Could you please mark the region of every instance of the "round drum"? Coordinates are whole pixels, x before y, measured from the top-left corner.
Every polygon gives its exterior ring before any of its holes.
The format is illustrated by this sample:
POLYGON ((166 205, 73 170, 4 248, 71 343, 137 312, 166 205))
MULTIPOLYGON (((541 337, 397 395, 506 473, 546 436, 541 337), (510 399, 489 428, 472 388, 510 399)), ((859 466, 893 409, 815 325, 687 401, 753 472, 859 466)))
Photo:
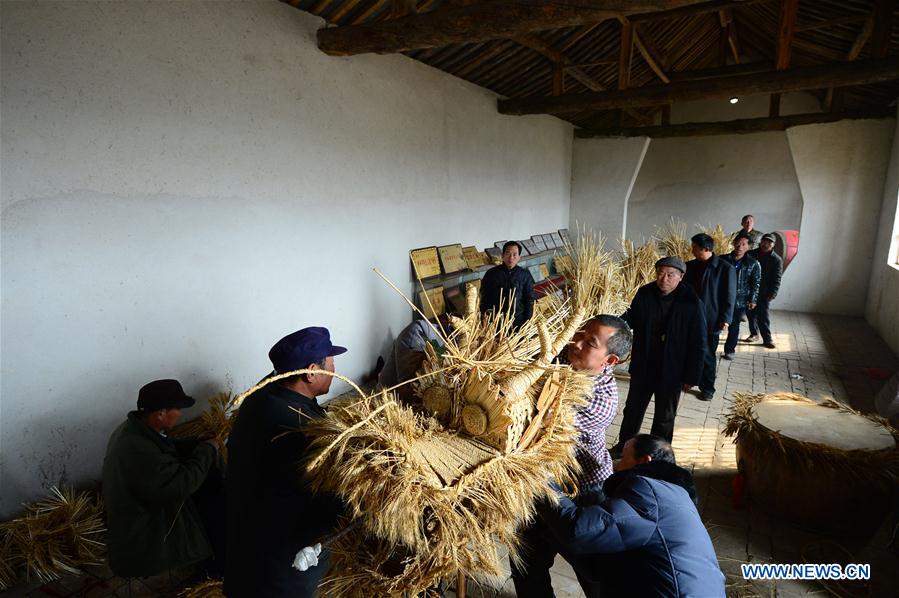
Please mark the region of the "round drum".
POLYGON ((899 452, 893 430, 883 420, 862 415, 834 401, 818 403, 800 395, 785 394, 737 396, 728 424, 726 434, 736 436, 738 466, 745 477, 747 490, 753 501, 792 522, 815 529, 848 530, 867 530, 877 526, 888 513, 897 489, 899 474, 899 452))

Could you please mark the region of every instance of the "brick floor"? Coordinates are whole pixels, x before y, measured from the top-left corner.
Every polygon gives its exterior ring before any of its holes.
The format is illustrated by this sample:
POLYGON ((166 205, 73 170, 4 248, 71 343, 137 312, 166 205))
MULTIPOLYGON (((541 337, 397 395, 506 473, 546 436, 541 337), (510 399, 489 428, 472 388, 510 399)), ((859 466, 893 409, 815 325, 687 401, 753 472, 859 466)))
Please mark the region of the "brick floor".
MULTIPOLYGON (((899 360, 862 319, 772 311, 772 329, 777 350, 740 344, 733 361, 719 360, 717 390, 712 400, 704 402, 685 394, 679 408, 673 443, 679 463, 694 472, 700 499, 699 508, 727 578, 727 595, 792 597, 829 594, 818 582, 746 582, 740 574, 740 564, 751 562, 840 562, 847 550, 855 556, 852 562, 871 562, 874 572, 870 587, 846 586, 832 589, 835 596, 897 596, 899 565, 894 555, 871 548, 870 537, 845 538, 829 536, 796 528, 750 506, 739 511, 732 506, 731 486, 736 467, 734 444, 721 434, 730 397, 736 392, 793 391, 817 400, 830 397, 864 411, 873 411, 873 397, 883 384, 883 374, 899 371, 899 360)), ((37 588, 33 585, 10 590, 9 596, 175 596, 179 580, 167 576, 128 583, 116 578, 105 568, 93 568, 88 576, 63 580, 37 588)), ((583 596, 571 567, 559 557, 552 571, 556 596, 567 598, 583 596)), ((509 575, 481 584, 468 580, 468 596, 498 598, 515 596, 509 575)), ((618 382, 622 408, 607 434, 610 447, 616 441, 628 382, 618 382)), ((641 431, 648 432, 652 417, 651 404, 641 431)), ((879 545, 885 545, 888 538, 880 538, 879 545)), ((446 596, 456 596, 451 589, 446 596)))

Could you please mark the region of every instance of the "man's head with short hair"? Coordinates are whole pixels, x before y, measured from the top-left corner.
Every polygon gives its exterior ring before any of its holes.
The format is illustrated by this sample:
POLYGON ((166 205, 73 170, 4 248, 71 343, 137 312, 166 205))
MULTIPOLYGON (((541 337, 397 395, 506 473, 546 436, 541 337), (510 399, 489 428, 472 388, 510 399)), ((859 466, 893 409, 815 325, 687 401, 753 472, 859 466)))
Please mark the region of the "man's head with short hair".
POLYGON ((741 260, 742 258, 750 248, 751 242, 749 235, 742 231, 734 237, 732 243, 734 250, 734 257, 741 260))
POLYGON ((514 268, 518 263, 520 259, 522 249, 520 244, 515 241, 508 241, 503 245, 502 262, 509 269, 514 268))
POLYGON ((625 321, 617 316, 602 314, 587 321, 582 329, 576 333, 568 348, 568 361, 575 370, 596 375, 601 373, 607 367, 611 367, 623 360, 629 355, 633 339, 633 334, 625 321))
POLYGON ((699 233, 691 237, 691 252, 697 260, 704 261, 710 259, 713 254, 715 243, 712 237, 705 233, 699 233))
POLYGON ((639 434, 626 442, 622 450, 622 457, 615 465, 615 471, 622 471, 650 461, 661 461, 676 464, 675 455, 670 443, 663 438, 650 434, 639 434))
POLYGON ((754 215, 748 214, 743 216, 741 220, 741 224, 743 231, 748 232, 753 230, 754 224, 754 215))

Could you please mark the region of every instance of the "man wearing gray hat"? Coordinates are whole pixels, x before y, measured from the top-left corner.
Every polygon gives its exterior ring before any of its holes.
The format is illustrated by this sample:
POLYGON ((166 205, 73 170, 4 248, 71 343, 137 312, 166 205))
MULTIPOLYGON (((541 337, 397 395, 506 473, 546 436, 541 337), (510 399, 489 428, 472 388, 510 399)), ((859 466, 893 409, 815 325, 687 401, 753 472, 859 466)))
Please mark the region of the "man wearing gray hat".
POLYGON ((763 236, 759 248, 749 252, 749 255, 758 261, 761 267, 761 278, 758 295, 758 301, 754 309, 748 312, 750 335, 743 342, 755 342, 759 340, 758 332, 761 332, 764 347, 771 349, 775 349, 770 327, 769 307, 779 291, 783 270, 783 259, 774 250, 776 239, 774 234, 769 233, 763 236))
POLYGON ((678 257, 669 256, 656 261, 656 281, 643 286, 637 292, 630 306, 623 316, 633 330, 633 346, 629 371, 631 376, 618 443, 612 450, 613 455, 619 454, 627 441, 638 434, 650 400, 655 395, 655 408, 651 433, 671 441, 680 394, 698 383, 702 370, 702 363, 705 346, 705 320, 702 305, 692 288, 682 282, 686 269, 685 263, 678 257))
POLYGON ((227 597, 305 597, 314 595, 328 565, 327 550, 320 555, 317 565, 302 571, 291 567, 297 553, 332 531, 341 508, 336 497, 313 493, 303 478, 302 466, 310 441, 303 432, 306 421, 323 417, 325 412, 315 398, 329 392, 334 370, 334 356, 344 353, 347 349, 332 344, 328 330, 321 327, 308 327, 281 338, 270 350, 269 357, 274 367, 273 376, 307 368, 312 373, 298 374, 269 384, 246 398, 241 404, 228 440, 229 459, 226 480, 228 523, 227 563, 223 591, 227 597))

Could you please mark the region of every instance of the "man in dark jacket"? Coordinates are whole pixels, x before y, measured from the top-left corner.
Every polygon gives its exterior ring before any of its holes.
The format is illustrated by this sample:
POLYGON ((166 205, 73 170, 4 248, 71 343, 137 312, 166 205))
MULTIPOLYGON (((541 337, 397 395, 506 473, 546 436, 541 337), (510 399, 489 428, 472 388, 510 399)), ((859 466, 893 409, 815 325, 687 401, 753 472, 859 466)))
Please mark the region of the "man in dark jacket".
POLYGON ((689 389, 699 381, 702 368, 706 326, 701 304, 692 289, 681 281, 687 267, 679 257, 665 257, 656 262, 657 281, 640 287, 623 318, 633 330, 633 348, 629 371, 631 376, 618 443, 612 450, 613 455, 619 453, 627 441, 639 432, 649 400, 655 395, 655 410, 651 432, 670 441, 673 435, 674 422, 681 392, 689 389))
POLYGON ((760 330, 764 346, 770 349, 775 348, 771 334, 769 312, 770 304, 775 298, 779 290, 783 269, 783 259, 773 251, 776 236, 770 233, 763 236, 758 250, 749 253, 758 261, 761 267, 761 278, 758 302, 755 308, 748 313, 750 335, 744 342, 757 342, 760 330))
POLYGON ((485 313, 489 311, 504 311, 509 309, 509 302, 512 302, 511 312, 513 317, 513 325, 518 328, 531 318, 535 301, 534 286, 534 280, 529 271, 518 266, 521 249, 520 245, 514 241, 510 241, 504 244, 502 257, 503 263, 488 270, 481 281, 480 290, 480 312, 485 313))
POLYGON ((711 400, 715 392, 716 366, 716 353, 721 332, 726 332, 732 320, 736 295, 736 273, 731 265, 714 254, 714 240, 707 234, 701 233, 691 237, 691 251, 696 259, 688 262, 684 281, 691 286, 703 304, 707 328, 706 350, 701 378, 699 382, 699 398, 706 401, 711 400))
POLYGON ((140 389, 137 407, 113 433, 109 441, 102 471, 103 493, 107 515, 107 543, 109 565, 115 574, 122 577, 139 577, 150 576, 207 559, 213 554, 198 511, 191 497, 201 487, 216 459, 218 449, 216 441, 201 442, 195 439, 171 439, 166 434, 180 418, 182 409, 193 405, 196 401, 186 395, 178 381, 169 379, 151 382, 140 389))
POLYGON ((569 498, 560 494, 561 509, 556 509, 544 504, 540 510, 565 554, 573 557, 577 573, 599 582, 601 596, 692 596, 706 598, 725 596, 724 576, 720 569, 712 543, 695 506, 695 490, 691 473, 677 466, 669 443, 657 436, 639 435, 627 441, 615 473, 604 484, 606 498, 597 504, 578 506, 569 498))
POLYGON ((761 269, 758 261, 748 254, 750 243, 749 236, 741 231, 735 237, 733 241, 734 250, 722 258, 734 267, 736 274, 736 294, 733 318, 729 326, 724 348, 724 359, 731 360, 735 351, 739 337, 740 324, 744 314, 753 309, 758 301, 758 297, 761 274, 761 269))
POLYGON ((228 442, 229 459, 226 480, 228 523, 227 565, 224 582, 224 595, 231 597, 265 598, 288 596, 295 598, 313 596, 328 566, 327 550, 321 554, 317 565, 302 572, 291 567, 298 551, 317 542, 333 530, 340 508, 334 496, 313 494, 302 476, 302 463, 310 441, 302 432, 306 420, 323 417, 324 413, 315 398, 328 392, 332 378, 328 373, 334 371, 334 357, 347 349, 332 344, 327 328, 311 327, 293 333, 278 341, 268 353, 277 375, 301 369, 322 370, 326 373, 300 374, 271 383, 246 398, 240 406, 228 442))

